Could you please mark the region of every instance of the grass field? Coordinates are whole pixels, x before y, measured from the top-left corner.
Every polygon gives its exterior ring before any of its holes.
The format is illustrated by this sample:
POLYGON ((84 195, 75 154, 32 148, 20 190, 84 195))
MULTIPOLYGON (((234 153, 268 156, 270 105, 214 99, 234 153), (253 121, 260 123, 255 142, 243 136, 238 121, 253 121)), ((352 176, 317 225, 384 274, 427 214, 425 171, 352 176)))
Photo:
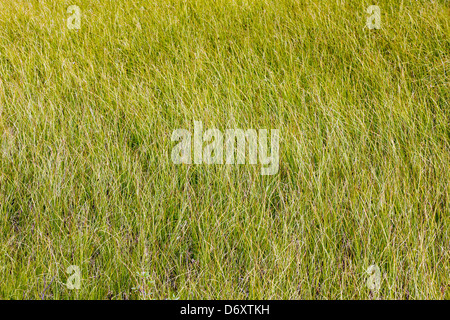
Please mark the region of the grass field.
POLYGON ((341 0, 227 0, 171 1, 3 0, 0 6, 0 299, 450 299, 450 42, 450 2, 442 0, 349 1, 341 0), (278 174, 262 176, 258 165, 195 165, 173 164, 171 133, 180 127, 192 131, 194 121, 202 121, 205 128, 280 129, 280 158, 278 174), (376 264, 381 270, 380 290, 371 290, 366 286, 368 266, 376 264), (67 29, 68 6, 77 4, 81 9, 81 29, 67 29), (368 5, 381 7, 381 29, 367 29, 368 5), (81 288, 72 290, 66 286, 69 265, 80 266, 81 288))

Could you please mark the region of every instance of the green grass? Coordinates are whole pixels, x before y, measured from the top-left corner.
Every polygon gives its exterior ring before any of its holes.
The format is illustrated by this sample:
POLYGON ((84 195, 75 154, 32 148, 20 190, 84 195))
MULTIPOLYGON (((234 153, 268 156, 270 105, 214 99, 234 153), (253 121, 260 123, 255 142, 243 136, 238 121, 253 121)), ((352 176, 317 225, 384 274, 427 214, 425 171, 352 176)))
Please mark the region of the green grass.
POLYGON ((0 298, 7 299, 219 299, 450 299, 450 85, 449 0, 359 1, 332 0, 200 1, 17 0, 0 2, 0 298), (205 128, 280 129, 280 171, 274 176, 260 176, 260 165, 174 165, 170 159, 172 130, 183 128, 193 131, 193 120, 202 121, 205 128), (366 286, 366 268, 376 263, 382 271, 381 290, 372 293, 366 286), (372 3, 381 7, 381 30, 367 30, 365 9, 372 3), (82 8, 81 30, 66 29, 67 8, 75 4, 82 8), (69 290, 66 286, 68 265, 78 265, 83 273, 80 290, 69 290))

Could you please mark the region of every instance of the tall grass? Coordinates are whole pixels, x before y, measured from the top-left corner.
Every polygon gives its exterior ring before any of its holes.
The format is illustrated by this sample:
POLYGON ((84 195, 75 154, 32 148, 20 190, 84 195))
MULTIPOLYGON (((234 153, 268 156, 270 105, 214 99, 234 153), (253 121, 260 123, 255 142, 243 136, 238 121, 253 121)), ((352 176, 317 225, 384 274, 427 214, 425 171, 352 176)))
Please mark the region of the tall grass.
POLYGON ((450 299, 450 170, 449 1, 437 0, 365 1, 326 0, 219 0, 183 1, 17 0, 0 2, 0 298, 7 299, 187 299, 450 299), (276 176, 261 176, 257 165, 174 165, 170 159, 172 130, 183 128, 193 131, 193 120, 202 121, 206 128, 281 129, 280 170, 276 176), (373 263, 381 267, 381 290, 372 293, 366 286, 366 269, 373 263), (381 8, 381 30, 367 30, 365 9, 373 3, 381 8), (82 9, 81 30, 68 30, 66 8, 74 4, 82 9), (68 265, 79 265, 82 273, 81 289, 69 290, 66 286, 68 265))

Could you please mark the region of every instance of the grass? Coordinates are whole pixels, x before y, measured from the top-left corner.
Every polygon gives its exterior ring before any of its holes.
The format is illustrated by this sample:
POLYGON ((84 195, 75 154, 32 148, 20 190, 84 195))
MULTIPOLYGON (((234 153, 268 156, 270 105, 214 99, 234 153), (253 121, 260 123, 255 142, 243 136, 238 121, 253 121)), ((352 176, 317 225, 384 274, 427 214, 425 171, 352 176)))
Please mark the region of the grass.
POLYGON ((264 0, 135 1, 66 0, 1 1, 0 7, 0 299, 450 299, 450 84, 449 1, 264 0), (193 120, 202 121, 205 128, 280 129, 280 171, 274 176, 261 176, 259 165, 174 165, 170 159, 172 130, 183 128, 193 131, 193 120), (367 268, 375 263, 381 270, 381 290, 373 292, 366 287, 367 268), (66 7, 76 4, 82 9, 81 30, 68 30, 66 7), (366 29, 367 7, 374 4, 381 8, 381 30, 366 29), (66 288, 69 265, 79 265, 82 275, 80 290, 66 288))

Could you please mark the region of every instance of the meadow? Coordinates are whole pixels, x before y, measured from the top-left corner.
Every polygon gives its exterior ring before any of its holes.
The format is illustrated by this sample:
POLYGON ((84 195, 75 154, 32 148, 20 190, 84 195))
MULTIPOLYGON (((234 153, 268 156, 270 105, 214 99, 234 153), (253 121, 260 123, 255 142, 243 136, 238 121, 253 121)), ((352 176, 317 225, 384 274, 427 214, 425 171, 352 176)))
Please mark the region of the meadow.
POLYGON ((450 42, 450 2, 446 0, 183 0, 16 0, 0 1, 0 299, 450 299, 450 42), (171 133, 180 127, 192 131, 195 120, 209 128, 280 129, 279 170, 275 175, 261 175, 259 165, 175 164, 171 159, 171 133), (81 8, 81 29, 67 28, 67 8, 73 4, 81 8), (380 6, 381 29, 366 28, 367 6, 380 6), (379 290, 371 290, 366 284, 370 265, 377 265, 381 273, 379 290), (80 267, 80 289, 68 288, 71 264, 80 267))

